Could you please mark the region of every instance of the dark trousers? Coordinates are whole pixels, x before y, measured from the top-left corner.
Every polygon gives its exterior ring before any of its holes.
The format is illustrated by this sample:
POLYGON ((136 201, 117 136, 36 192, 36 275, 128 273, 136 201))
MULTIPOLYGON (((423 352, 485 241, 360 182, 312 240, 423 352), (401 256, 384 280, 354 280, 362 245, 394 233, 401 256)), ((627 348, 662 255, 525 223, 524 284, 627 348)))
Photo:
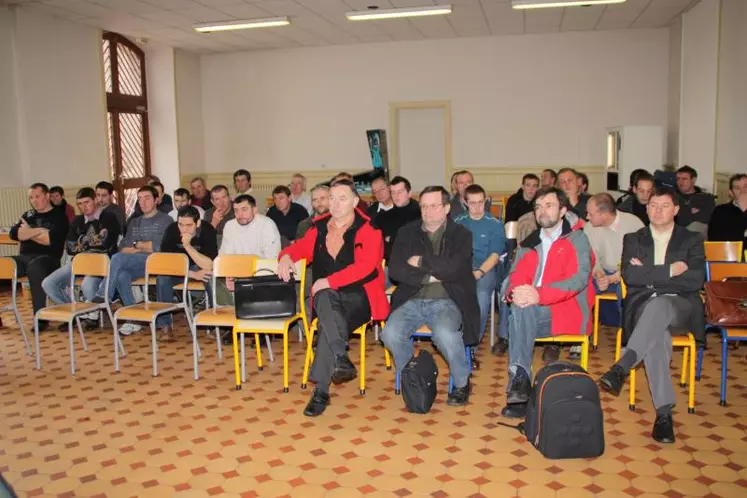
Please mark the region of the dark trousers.
POLYGON ((42 286, 43 280, 54 271, 60 268, 60 258, 55 258, 48 255, 29 255, 21 254, 13 257, 17 265, 19 277, 25 276, 28 278, 32 295, 33 309, 35 313, 46 306, 46 294, 42 286))
POLYGON ((331 381, 336 356, 346 354, 346 345, 351 332, 370 320, 371 316, 370 306, 364 290, 336 291, 328 288, 317 293, 313 298, 313 303, 315 314, 318 319, 318 338, 314 360, 310 373, 310 379, 317 384, 318 389, 327 390, 331 381))

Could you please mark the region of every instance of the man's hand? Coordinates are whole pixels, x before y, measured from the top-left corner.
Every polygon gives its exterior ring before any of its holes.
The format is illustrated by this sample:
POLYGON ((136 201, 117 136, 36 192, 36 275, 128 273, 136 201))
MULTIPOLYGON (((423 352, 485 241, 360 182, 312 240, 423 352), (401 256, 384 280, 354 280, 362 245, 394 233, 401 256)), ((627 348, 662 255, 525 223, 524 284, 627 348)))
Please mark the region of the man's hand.
POLYGON ((631 258, 630 263, 631 265, 636 266, 643 266, 643 264, 639 259, 634 257, 635 258, 631 258))
POLYGON ((609 279, 606 275, 602 274, 595 276, 595 279, 597 286, 601 292, 603 292, 607 290, 610 284, 609 279))
POLYGON ((699 212, 700 210, 698 208, 692 207, 691 210, 692 214, 695 214, 699 212))
POLYGON ((283 281, 288 282, 295 271, 295 264, 289 255, 285 254, 280 260, 278 264, 278 275, 283 281))
POLYGON ((184 248, 190 247, 191 245, 192 235, 186 234, 182 234, 181 237, 181 241, 184 248))
POLYGON ((227 277, 226 280, 225 279, 227 289, 231 292, 234 292, 235 288, 234 283, 234 278, 230 277, 227 277))
POLYGON ((408 258, 407 263, 415 267, 419 267, 421 259, 421 256, 410 256, 412 257, 408 258))
POLYGON ((313 296, 318 292, 322 290, 330 288, 330 285, 327 278, 323 278, 318 280, 313 284, 313 285, 311 289, 312 296, 313 296))
POLYGON ((485 274, 477 270, 476 269, 473 273, 475 280, 479 280, 485 274))
POLYGON ((212 271, 200 269, 202 270, 190 271, 189 273, 189 277, 194 280, 206 282, 210 280, 212 273, 212 271))
POLYGON ((670 266, 670 276, 673 277, 679 276, 687 271, 689 267, 686 263, 681 261, 674 262, 670 266))
POLYGON ((514 288, 512 292, 512 300, 514 304, 520 307, 525 307, 538 304, 539 302, 539 294, 536 288, 530 285, 522 285, 514 288))

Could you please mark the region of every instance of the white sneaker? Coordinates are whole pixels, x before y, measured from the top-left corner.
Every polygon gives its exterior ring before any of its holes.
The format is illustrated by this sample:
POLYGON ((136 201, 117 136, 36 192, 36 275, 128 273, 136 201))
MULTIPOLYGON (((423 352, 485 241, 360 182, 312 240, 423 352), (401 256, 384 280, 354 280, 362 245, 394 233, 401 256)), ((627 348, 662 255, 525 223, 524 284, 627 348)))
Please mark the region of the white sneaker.
POLYGON ((126 323, 120 327, 119 332, 121 335, 128 336, 135 332, 141 331, 142 327, 142 326, 136 324, 130 323, 126 323))
POLYGON ((92 312, 80 316, 81 319, 94 321, 98 321, 99 317, 99 313, 97 312, 92 312))

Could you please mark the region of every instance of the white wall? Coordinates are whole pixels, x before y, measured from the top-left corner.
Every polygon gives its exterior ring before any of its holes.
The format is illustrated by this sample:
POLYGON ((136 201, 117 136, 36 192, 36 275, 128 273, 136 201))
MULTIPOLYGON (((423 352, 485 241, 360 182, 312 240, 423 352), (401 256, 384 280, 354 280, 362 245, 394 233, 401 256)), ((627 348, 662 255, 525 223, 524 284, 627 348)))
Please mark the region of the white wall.
POLYGON ((152 44, 143 46, 146 58, 146 80, 148 96, 148 118, 150 142, 151 174, 158 176, 165 187, 167 194, 178 188, 180 178, 176 112, 174 48, 152 44))
POLYGON ((716 154, 715 171, 727 173, 747 172, 747 0, 722 0, 718 87, 716 154))
POLYGON ((601 165, 606 159, 606 127, 622 125, 667 125, 668 51, 668 29, 660 29, 426 41, 210 55, 201 58, 206 170, 212 172, 231 171, 242 166, 257 171, 328 168, 332 171, 370 168, 364 130, 372 128, 388 128, 388 104, 395 101, 451 100, 453 112, 453 162, 455 167, 601 165))
POLYGON ((191 173, 201 173, 205 171, 205 164, 203 140, 202 91, 200 76, 200 56, 176 49, 174 58, 175 68, 177 116, 179 149, 179 161, 182 174, 191 173))
POLYGON ((0 172, 0 187, 19 185, 23 183, 23 176, 20 161, 18 126, 18 110, 16 96, 16 85, 15 81, 16 73, 14 69, 15 64, 13 34, 15 21, 14 16, 9 9, 0 7, 0 69, 0 120, 0 172))
POLYGON ((669 28, 669 64, 668 107, 668 118, 667 141, 666 159, 668 164, 678 164, 679 155, 679 130, 681 95, 682 57, 682 19, 678 18, 676 22, 669 28))
POLYGON ((682 70, 680 116, 679 153, 679 165, 689 165, 698 171, 698 185, 710 191, 713 191, 714 175, 714 160, 716 141, 716 105, 718 86, 719 9, 720 1, 702 1, 683 16, 682 70))
POLYGON ((101 57, 101 34, 99 30, 55 19, 40 16, 18 9, 15 13, 14 43, 16 58, 16 104, 20 110, 16 123, 19 135, 18 161, 23 172, 22 182, 43 181, 49 184, 79 185, 109 178, 106 130, 105 97, 102 78, 101 57))

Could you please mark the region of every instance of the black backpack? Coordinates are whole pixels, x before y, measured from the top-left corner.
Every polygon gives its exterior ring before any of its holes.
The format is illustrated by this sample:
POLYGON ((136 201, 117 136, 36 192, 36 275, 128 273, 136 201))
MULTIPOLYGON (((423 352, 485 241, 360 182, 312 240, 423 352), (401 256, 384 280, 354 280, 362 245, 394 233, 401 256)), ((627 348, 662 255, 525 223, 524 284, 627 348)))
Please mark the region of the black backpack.
POLYGON ((517 427, 527 438, 546 458, 553 459, 578 458, 591 458, 601 456, 605 450, 603 417, 598 386, 587 372, 581 367, 572 363, 558 361, 550 364, 541 369, 535 377, 532 393, 528 401, 525 422, 517 427))
POLYGON ((424 414, 429 412, 438 394, 437 387, 438 368, 433 357, 429 351, 425 350, 420 350, 417 357, 413 356, 404 367, 401 373, 401 390, 404 402, 409 412, 424 414))

